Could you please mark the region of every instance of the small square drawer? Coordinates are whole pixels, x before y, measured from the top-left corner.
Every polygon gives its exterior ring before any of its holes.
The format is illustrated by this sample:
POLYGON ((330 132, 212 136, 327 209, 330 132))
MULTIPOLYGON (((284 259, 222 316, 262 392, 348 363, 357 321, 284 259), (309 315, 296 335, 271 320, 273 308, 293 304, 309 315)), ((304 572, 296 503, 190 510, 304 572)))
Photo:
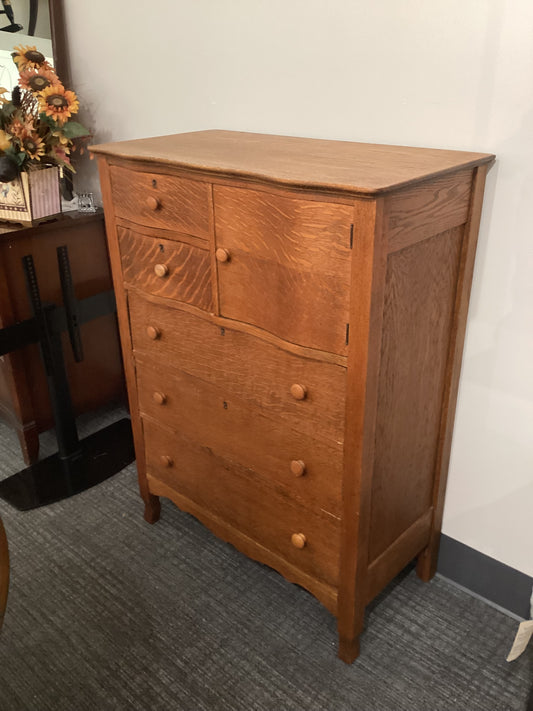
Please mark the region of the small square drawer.
POLYGON ((213 311, 209 250, 178 241, 153 238, 122 227, 117 227, 124 282, 126 286, 131 286, 151 294, 187 303, 208 311, 213 311))
POLYGON ((168 175, 137 171, 117 166, 111 166, 110 173, 115 215, 140 225, 190 234, 207 240, 209 235, 209 187, 207 183, 180 178, 168 175))

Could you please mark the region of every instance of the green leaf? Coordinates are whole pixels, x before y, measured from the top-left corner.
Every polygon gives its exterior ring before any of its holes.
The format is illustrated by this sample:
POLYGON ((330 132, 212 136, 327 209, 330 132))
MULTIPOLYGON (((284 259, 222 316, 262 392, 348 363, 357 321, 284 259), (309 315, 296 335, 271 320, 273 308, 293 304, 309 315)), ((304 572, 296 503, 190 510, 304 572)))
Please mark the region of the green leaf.
POLYGON ((20 152, 13 148, 14 147, 10 147, 5 151, 5 155, 9 157, 12 161, 16 163, 19 168, 23 165, 27 158, 26 152, 20 152))
POLYGON ((16 107, 11 103, 7 103, 2 106, 0 112, 1 120, 3 125, 6 125, 10 120, 13 114, 16 110, 16 107))
POLYGON ((59 128, 57 123, 49 116, 44 112, 39 113, 39 118, 41 122, 46 124, 47 125, 53 130, 55 130, 59 128))
POLYGON ((69 121, 61 129, 64 136, 69 139, 89 135, 90 132, 81 124, 77 122, 73 121, 69 121))

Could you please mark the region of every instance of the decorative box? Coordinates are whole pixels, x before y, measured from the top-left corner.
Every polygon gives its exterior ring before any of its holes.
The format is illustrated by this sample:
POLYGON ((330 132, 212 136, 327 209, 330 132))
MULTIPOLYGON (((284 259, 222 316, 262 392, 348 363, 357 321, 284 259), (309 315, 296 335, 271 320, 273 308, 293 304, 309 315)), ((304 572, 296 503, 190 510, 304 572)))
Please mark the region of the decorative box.
POLYGON ((31 225, 48 218, 61 212, 61 205, 59 183, 59 168, 55 166, 47 166, 22 173, 14 181, 0 183, 0 220, 20 223, 24 225, 31 225))

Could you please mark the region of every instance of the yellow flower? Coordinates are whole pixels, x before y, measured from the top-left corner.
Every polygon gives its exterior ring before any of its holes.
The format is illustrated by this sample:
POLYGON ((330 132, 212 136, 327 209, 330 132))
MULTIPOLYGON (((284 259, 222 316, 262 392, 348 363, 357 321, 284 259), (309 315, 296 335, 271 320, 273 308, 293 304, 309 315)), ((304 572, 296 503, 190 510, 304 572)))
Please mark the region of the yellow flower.
POLYGON ((43 140, 35 132, 24 129, 20 137, 21 149, 27 154, 30 159, 40 160, 40 157, 45 154, 45 146, 43 140))
POLYGON ((4 130, 0 130, 0 150, 2 151, 6 151, 11 145, 11 135, 10 137, 4 130))
POLYGON ((3 94, 9 93, 8 92, 8 90, 2 87, 0 87, 0 103, 3 104, 9 103, 9 99, 8 98, 4 98, 3 94))
POLYGON ((49 65, 42 53, 37 50, 36 46, 26 46, 20 45, 15 47, 12 53, 13 60, 17 65, 17 67, 20 71, 24 69, 32 67, 37 68, 42 66, 49 67, 49 65))
POLYGON ((8 127, 11 134, 16 137, 20 138, 24 135, 34 132, 34 125, 32 119, 27 117, 23 123, 19 118, 15 118, 8 127))
POLYGON ((79 104, 76 95, 73 91, 67 90, 60 84, 56 86, 50 86, 44 89, 38 96, 40 110, 55 120, 62 126, 73 114, 78 112, 79 104))
POLYGON ((24 70, 20 72, 19 81, 19 86, 23 89, 37 93, 41 92, 48 87, 60 84, 58 77, 53 70, 47 69, 42 67, 37 70, 30 68, 24 70))

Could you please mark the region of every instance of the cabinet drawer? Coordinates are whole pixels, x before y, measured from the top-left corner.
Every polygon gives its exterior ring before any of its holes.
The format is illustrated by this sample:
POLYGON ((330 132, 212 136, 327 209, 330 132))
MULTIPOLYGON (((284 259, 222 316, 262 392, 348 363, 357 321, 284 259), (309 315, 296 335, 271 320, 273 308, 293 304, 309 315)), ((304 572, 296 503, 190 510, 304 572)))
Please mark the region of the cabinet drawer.
POLYGON ((209 187, 207 183, 179 178, 167 175, 133 170, 116 166, 110 166, 110 175, 114 209, 116 216, 138 224, 138 225, 187 233, 207 240, 209 235, 209 187))
POLYGON ((122 227, 117 228, 123 275, 125 285, 134 287, 155 295, 184 302, 209 311, 213 310, 209 251, 180 241, 152 238, 122 227))
POLYGON ((248 470, 219 456, 211 449, 178 432, 170 433, 145 420, 143 424, 145 441, 147 476, 161 481, 171 488, 306 573, 333 586, 337 586, 340 540, 340 524, 338 519, 323 512, 309 510, 287 497, 283 490, 272 485, 248 470), (304 548, 297 548, 291 541, 293 534, 304 534, 305 542, 304 548))
POLYGON ((244 332, 226 326, 221 327, 209 318, 203 318, 166 304, 158 304, 148 301, 138 294, 130 294, 129 302, 131 330, 134 350, 145 360, 160 362, 177 368, 246 401, 260 412, 310 436, 337 444, 343 441, 345 406, 346 367, 295 355, 244 332), (293 384, 302 384, 306 389, 306 399, 299 401, 294 399, 290 389, 293 384))
POLYGON ((290 342, 343 355, 347 352, 346 327, 348 321, 350 274, 350 239, 354 208, 349 205, 315 201, 241 188, 215 186, 214 191, 217 271, 221 315, 256 325, 290 342))
POLYGON ((265 417, 258 408, 254 408, 228 390, 216 387, 179 371, 171 371, 162 367, 158 369, 151 361, 150 367, 137 360, 137 377, 140 409, 141 413, 199 443, 224 458, 253 470, 262 477, 282 485, 290 495, 310 507, 339 515, 340 511, 343 452, 342 445, 325 442, 287 427, 282 421, 265 417))

